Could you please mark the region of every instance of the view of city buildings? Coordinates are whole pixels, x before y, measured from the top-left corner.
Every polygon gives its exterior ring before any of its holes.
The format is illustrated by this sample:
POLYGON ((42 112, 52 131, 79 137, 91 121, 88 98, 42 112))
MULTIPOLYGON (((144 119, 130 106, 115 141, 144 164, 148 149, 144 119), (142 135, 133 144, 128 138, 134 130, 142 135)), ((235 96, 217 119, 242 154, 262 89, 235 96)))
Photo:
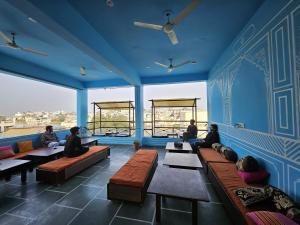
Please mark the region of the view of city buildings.
POLYGON ((45 125, 52 125, 55 130, 62 130, 67 129, 73 126, 76 126, 76 112, 70 112, 72 113, 61 111, 54 112, 18 112, 13 115, 9 116, 0 116, 0 138, 4 138, 37 133, 41 133, 45 131, 45 125))

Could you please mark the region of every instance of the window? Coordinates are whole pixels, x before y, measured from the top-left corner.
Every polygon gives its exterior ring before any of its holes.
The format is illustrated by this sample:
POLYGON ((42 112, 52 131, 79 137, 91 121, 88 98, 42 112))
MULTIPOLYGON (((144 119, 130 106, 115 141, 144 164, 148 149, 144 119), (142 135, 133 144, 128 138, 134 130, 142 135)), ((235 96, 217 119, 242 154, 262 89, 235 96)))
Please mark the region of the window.
POLYGON ((33 80, 10 75, 0 72, 0 134, 0 138, 12 137, 44 132, 46 125, 53 125, 54 130, 61 130, 69 128, 76 125, 76 91, 72 89, 62 87, 33 80))
POLYGON ((207 132, 207 122, 208 118, 207 111, 207 87, 206 82, 195 82, 191 83, 159 85, 150 85, 144 87, 144 130, 145 128, 144 136, 151 136, 153 135, 161 137, 172 137, 180 135, 184 132, 189 124, 190 118, 191 120, 193 116, 192 107, 164 108, 156 108, 155 115, 155 125, 152 119, 152 112, 151 105, 152 103, 148 100, 157 99, 171 99, 194 98, 199 98, 197 101, 197 118, 198 136, 201 137, 205 136, 207 132))
POLYGON ((131 136, 135 134, 134 114, 134 87, 125 87, 123 88, 111 88, 101 89, 89 90, 88 95, 88 100, 90 104, 89 109, 89 117, 88 129, 94 134, 101 135, 122 137, 131 136), (93 102, 99 103, 95 105, 95 116, 94 113, 94 106, 93 102), (109 102, 102 105, 100 102, 109 102))

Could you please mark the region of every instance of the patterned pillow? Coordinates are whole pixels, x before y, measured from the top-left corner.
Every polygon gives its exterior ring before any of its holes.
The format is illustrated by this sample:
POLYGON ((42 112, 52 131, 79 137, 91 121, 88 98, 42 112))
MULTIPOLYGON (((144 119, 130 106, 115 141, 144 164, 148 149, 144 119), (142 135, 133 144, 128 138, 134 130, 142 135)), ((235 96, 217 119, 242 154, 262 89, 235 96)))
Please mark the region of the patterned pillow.
POLYGON ((20 153, 21 153, 33 150, 34 149, 32 143, 32 142, 30 139, 29 141, 17 142, 17 145, 20 153))
POLYGON ((220 153, 224 156, 225 151, 229 150, 233 150, 231 148, 226 146, 222 146, 220 149, 220 153))
POLYGON ((247 207, 266 200, 271 197, 265 192, 264 188, 252 187, 247 187, 245 188, 239 188, 235 190, 235 194, 239 197, 243 205, 247 207))
POLYGON ((283 213, 286 214, 289 209, 296 207, 296 206, 294 202, 289 196, 279 189, 270 185, 265 188, 265 191, 272 197, 272 201, 277 209, 278 210, 283 213))
POLYGON ((222 146, 223 145, 219 143, 216 143, 212 144, 212 147, 215 151, 220 152, 222 146))
POLYGON ((264 211, 256 211, 252 212, 249 212, 245 214, 257 225, 297 225, 297 223, 296 223, 287 217, 280 213, 264 211))
POLYGON ((300 209, 295 207, 294 208, 290 208, 287 212, 286 216, 287 214, 287 218, 288 217, 293 220, 300 224, 300 209))
POLYGON ((0 146, 0 160, 3 159, 13 157, 15 154, 12 148, 12 146, 8 145, 10 146, 0 146))

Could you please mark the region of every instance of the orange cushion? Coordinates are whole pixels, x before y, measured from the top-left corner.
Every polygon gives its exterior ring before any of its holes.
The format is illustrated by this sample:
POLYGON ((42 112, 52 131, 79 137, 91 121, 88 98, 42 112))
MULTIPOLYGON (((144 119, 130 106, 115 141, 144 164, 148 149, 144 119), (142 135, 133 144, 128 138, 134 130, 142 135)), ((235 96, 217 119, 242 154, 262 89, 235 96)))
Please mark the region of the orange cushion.
POLYGON ((245 218, 247 224, 253 224, 253 223, 246 215, 247 212, 251 211, 250 209, 245 207, 242 203, 239 198, 235 193, 234 191, 238 188, 247 187, 251 187, 243 181, 238 175, 238 171, 235 164, 227 163, 209 163, 209 166, 219 182, 224 189, 228 196, 236 207, 241 213, 245 218))
POLYGON ((30 151, 34 150, 32 143, 32 141, 30 140, 27 141, 17 142, 18 150, 19 148, 19 153, 27 152, 30 151))
POLYGON ((63 157, 57 160, 52 161, 48 163, 40 165, 38 168, 44 170, 50 171, 57 172, 61 171, 68 167, 69 167, 78 162, 88 158, 93 155, 100 152, 105 151, 107 151, 109 147, 107 146, 92 146, 94 147, 90 147, 89 151, 77 157, 70 158, 66 157, 63 157))
POLYGON ((130 185, 128 186, 139 187, 143 187, 148 177, 150 171, 157 156, 158 155, 156 150, 140 150, 123 166, 110 178, 110 182, 115 184, 130 185))
POLYGON ((207 148, 203 149, 205 148, 199 150, 200 157, 201 156, 205 163, 210 162, 218 162, 229 163, 233 163, 229 161, 223 157, 222 156, 222 155, 214 150, 213 150, 209 148, 207 148))

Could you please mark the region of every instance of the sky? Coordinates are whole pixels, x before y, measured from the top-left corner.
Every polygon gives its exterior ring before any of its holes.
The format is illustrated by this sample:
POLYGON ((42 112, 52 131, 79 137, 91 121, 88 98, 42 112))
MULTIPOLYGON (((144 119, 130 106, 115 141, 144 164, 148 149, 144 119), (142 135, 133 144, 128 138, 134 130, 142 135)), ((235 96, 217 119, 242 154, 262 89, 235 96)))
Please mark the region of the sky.
MULTIPOLYGON (((18 112, 35 111, 48 111, 52 112, 60 110, 68 112, 76 112, 76 90, 46 83, 5 74, 0 72, 0 116, 7 116, 12 115, 18 112)), ((206 110, 207 101, 206 100, 206 82, 200 82, 196 83, 175 84, 165 85, 158 85, 144 86, 144 108, 150 108, 150 99, 169 98, 200 98, 198 105, 200 109, 206 110)), ((88 99, 89 103, 95 101, 115 101, 130 100, 134 101, 134 87, 125 87, 122 88, 92 89, 88 91, 88 99)), ((92 105, 89 104, 89 111, 92 111, 92 105)))

